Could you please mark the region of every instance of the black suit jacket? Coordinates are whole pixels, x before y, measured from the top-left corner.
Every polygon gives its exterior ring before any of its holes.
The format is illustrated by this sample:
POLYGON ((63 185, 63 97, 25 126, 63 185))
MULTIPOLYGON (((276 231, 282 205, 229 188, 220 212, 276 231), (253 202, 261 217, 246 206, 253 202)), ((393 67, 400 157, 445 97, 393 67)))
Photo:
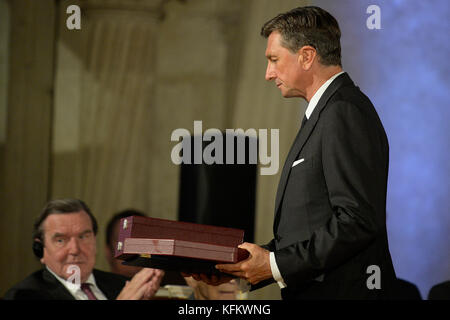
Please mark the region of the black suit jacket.
MULTIPOLYGON (((35 272, 9 290, 5 295, 4 300, 76 300, 67 289, 45 268, 35 272)), ((127 278, 119 275, 94 269, 93 272, 97 286, 110 301, 116 298, 124 286, 127 278)))
POLYGON ((428 300, 450 300, 450 281, 447 281, 433 286, 430 290, 428 296, 428 300))
POLYGON ((336 78, 325 91, 309 119, 299 132, 288 155, 280 179, 275 203, 274 239, 264 247, 273 252, 280 272, 287 286, 282 292, 283 299, 358 299, 386 297, 395 278, 395 274, 389 252, 386 228, 386 199, 388 168, 388 141, 382 124, 371 102, 354 84, 345 72, 336 78), (369 290, 366 283, 371 274, 367 274, 367 268, 372 265, 379 266, 381 273, 381 289, 369 290), (293 168, 293 161, 305 159, 293 168))

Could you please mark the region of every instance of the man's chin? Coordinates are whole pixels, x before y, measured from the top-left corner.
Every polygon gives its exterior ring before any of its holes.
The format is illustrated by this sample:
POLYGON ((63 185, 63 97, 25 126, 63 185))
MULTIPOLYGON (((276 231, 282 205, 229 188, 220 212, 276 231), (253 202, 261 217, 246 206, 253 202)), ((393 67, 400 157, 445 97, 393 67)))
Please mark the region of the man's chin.
POLYGON ((286 98, 290 98, 294 97, 294 96, 291 91, 287 90, 283 90, 283 88, 280 88, 280 90, 282 97, 286 98))
POLYGON ((282 97, 287 98, 303 98, 303 99, 305 98, 301 95, 297 93, 287 92, 285 92, 281 91, 281 93, 282 97))
POLYGON ((77 262, 75 263, 70 263, 66 264, 65 271, 69 276, 74 276, 76 272, 77 273, 82 277, 82 278, 86 276, 86 274, 90 274, 92 268, 89 268, 86 263, 82 262, 77 262))

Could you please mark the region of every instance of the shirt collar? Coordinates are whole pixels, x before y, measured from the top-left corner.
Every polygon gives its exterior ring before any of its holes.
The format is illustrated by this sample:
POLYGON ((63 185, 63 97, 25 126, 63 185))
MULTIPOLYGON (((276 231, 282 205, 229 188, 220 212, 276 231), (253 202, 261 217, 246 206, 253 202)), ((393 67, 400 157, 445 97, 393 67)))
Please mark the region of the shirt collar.
POLYGON ((319 89, 318 89, 309 102, 306 110, 305 113, 306 118, 309 119, 321 97, 328 87, 338 76, 346 72, 342 71, 329 78, 319 89))

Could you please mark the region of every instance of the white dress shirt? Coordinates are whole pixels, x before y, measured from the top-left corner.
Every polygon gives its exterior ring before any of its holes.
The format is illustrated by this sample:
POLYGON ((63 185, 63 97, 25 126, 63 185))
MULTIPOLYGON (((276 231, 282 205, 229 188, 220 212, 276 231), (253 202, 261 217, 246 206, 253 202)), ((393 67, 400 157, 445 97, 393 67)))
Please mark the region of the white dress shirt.
MULTIPOLYGON (((60 277, 56 274, 46 265, 47 270, 53 275, 54 275, 59 282, 72 294, 76 300, 89 300, 87 296, 81 289, 80 284, 76 284, 66 280, 60 277)), ((90 288, 93 293, 98 300, 107 300, 106 296, 103 294, 96 284, 96 282, 93 274, 91 273, 86 282, 90 284, 90 288)))
POLYGON ((340 75, 346 72, 342 71, 334 75, 329 79, 318 89, 309 102, 307 108, 305 112, 307 119, 309 119, 316 106, 323 94, 331 83, 340 75))
MULTIPOLYGON (((316 106, 323 94, 331 83, 340 75, 344 73, 344 70, 334 75, 323 84, 315 93, 309 102, 305 114, 306 118, 309 119, 316 106)), ((275 279, 280 287, 281 288, 288 287, 284 281, 277 265, 274 252, 270 252, 270 265, 273 278, 275 279)), ((321 282, 323 279, 323 275, 322 275, 315 279, 321 282)))

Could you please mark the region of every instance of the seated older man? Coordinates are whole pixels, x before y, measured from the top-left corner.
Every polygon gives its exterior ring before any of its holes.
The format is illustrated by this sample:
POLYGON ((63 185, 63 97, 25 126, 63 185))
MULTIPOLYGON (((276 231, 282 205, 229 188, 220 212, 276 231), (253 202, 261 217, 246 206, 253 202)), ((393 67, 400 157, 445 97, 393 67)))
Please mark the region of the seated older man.
POLYGON ((49 300, 104 300, 108 299, 131 300, 150 299, 158 289, 164 273, 160 270, 147 268, 143 269, 130 280, 122 276, 94 269, 96 254, 96 245, 97 223, 95 218, 88 207, 83 201, 75 199, 51 200, 45 207, 34 225, 33 244, 33 251, 45 267, 29 276, 9 290, 5 295, 4 299, 49 300))

